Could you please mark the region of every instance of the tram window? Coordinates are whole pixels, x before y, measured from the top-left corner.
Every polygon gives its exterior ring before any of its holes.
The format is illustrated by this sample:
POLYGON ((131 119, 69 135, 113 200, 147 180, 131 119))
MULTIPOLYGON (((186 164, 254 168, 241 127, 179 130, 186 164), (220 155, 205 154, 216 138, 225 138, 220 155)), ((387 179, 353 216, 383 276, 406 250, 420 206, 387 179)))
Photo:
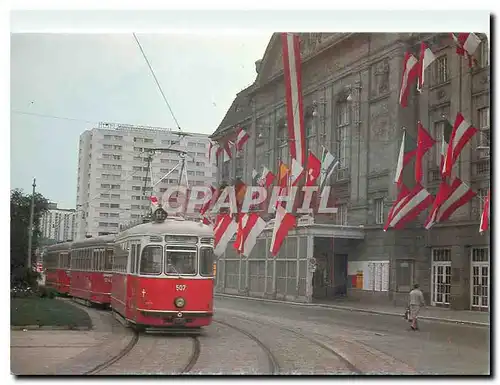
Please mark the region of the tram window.
POLYGON ((213 249, 211 248, 204 247, 200 249, 200 275, 205 276, 213 276, 213 268, 214 258, 213 249))
POLYGON ((93 263, 92 265, 91 270, 96 270, 98 254, 98 251, 94 249, 93 251, 92 249, 92 259, 93 263))
POLYGON ((131 245, 131 250, 130 254, 131 258, 130 272, 133 274, 135 274, 136 270, 136 245, 134 244, 131 245))
POLYGON ((140 274, 151 275, 157 275, 161 274, 162 269, 163 251, 161 246, 146 246, 142 252, 142 256, 140 262, 140 274))
POLYGON ((99 271, 104 271, 105 253, 104 249, 100 249, 99 252, 99 271))
POLYGON ((138 244, 136 246, 136 255, 135 270, 138 274, 139 270, 139 264, 141 252, 141 246, 142 245, 138 244))
POLYGON ((195 250, 191 251, 185 251, 171 250, 167 249, 166 254, 166 264, 165 268, 166 274, 171 275, 192 275, 196 274, 197 268, 196 269, 197 261, 197 254, 195 250))
POLYGON ((85 252, 85 259, 84 270, 86 271, 90 270, 91 252, 89 249, 86 249, 85 252))
POLYGON ((109 271, 113 270, 113 250, 111 249, 106 249, 105 266, 105 271, 109 271))

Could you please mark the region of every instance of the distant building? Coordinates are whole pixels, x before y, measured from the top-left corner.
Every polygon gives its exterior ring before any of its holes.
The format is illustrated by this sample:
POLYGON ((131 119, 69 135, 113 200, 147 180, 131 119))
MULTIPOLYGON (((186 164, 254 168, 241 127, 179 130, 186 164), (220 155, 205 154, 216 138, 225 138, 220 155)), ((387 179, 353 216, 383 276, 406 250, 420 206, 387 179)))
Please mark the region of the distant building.
POLYGON ((43 214, 40 225, 42 236, 47 241, 63 242, 74 238, 76 233, 76 217, 75 219, 76 209, 63 209, 57 208, 57 203, 50 203, 48 211, 43 214))
POLYGON ((152 190, 155 196, 161 196, 169 186, 177 185, 180 173, 179 154, 166 151, 157 151, 153 157, 149 171, 147 157, 151 148, 180 150, 187 151, 186 163, 189 186, 201 185, 206 186, 215 183, 216 173, 215 160, 209 161, 209 140, 206 134, 190 133, 186 136, 180 136, 177 131, 163 128, 114 124, 110 123, 100 123, 98 127, 84 132, 80 135, 77 190, 77 239, 119 232, 120 225, 125 225, 140 220, 148 211, 150 207, 149 196, 152 190), (155 184, 173 168, 173 172, 160 183, 155 184))

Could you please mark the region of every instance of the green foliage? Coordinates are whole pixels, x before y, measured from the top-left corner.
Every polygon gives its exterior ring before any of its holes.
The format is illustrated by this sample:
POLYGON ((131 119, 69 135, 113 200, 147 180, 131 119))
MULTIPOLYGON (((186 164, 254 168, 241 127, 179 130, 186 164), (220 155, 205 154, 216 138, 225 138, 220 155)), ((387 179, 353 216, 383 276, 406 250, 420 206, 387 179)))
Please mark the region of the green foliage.
POLYGON ((24 267, 17 267, 11 270, 11 287, 24 288, 30 287, 36 289, 38 283, 37 283, 40 278, 40 273, 24 267))
MULTIPOLYGON (((31 200, 31 195, 26 195, 21 189, 11 190, 11 222, 10 226, 11 236, 11 283, 19 284, 20 280, 27 279, 23 286, 29 286, 33 281, 33 277, 26 270, 26 266, 28 250, 28 234, 31 200)), ((35 200, 33 225, 32 252, 34 252, 38 246, 41 235, 40 228, 40 220, 44 212, 48 210, 48 200, 38 193, 35 193, 35 200)))
POLYGON ((45 298, 52 299, 56 297, 57 295, 57 291, 54 289, 50 287, 44 286, 39 286, 38 291, 38 296, 41 298, 45 298))
POLYGON ((11 325, 16 326, 38 325, 43 326, 57 326, 80 327, 86 327, 91 328, 92 324, 91 320, 86 311, 77 307, 66 301, 58 300, 52 300, 45 298, 35 297, 26 298, 15 298, 11 299, 11 325))

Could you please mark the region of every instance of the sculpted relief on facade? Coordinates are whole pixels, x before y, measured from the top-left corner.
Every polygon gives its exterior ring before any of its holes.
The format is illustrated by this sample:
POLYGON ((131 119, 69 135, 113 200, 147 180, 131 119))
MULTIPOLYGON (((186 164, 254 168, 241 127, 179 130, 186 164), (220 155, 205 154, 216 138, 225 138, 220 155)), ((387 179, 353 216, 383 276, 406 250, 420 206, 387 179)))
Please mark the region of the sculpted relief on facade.
POLYGON ((389 60, 387 58, 377 63, 373 64, 372 69, 372 84, 370 96, 372 98, 376 98, 384 95, 389 93, 390 89, 389 84, 390 68, 389 64, 389 60))

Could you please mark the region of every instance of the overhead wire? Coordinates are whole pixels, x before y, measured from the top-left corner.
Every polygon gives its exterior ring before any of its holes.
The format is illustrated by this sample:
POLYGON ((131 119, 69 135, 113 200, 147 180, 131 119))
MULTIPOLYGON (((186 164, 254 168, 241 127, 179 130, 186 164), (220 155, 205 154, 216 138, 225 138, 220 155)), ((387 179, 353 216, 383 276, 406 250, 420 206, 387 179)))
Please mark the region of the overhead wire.
POLYGON ((150 63, 135 33, 133 33, 133 35, 142 54, 148 66, 153 77, 162 96, 176 124, 179 131, 182 131, 178 121, 175 116, 171 107, 164 93, 160 84, 150 63))

